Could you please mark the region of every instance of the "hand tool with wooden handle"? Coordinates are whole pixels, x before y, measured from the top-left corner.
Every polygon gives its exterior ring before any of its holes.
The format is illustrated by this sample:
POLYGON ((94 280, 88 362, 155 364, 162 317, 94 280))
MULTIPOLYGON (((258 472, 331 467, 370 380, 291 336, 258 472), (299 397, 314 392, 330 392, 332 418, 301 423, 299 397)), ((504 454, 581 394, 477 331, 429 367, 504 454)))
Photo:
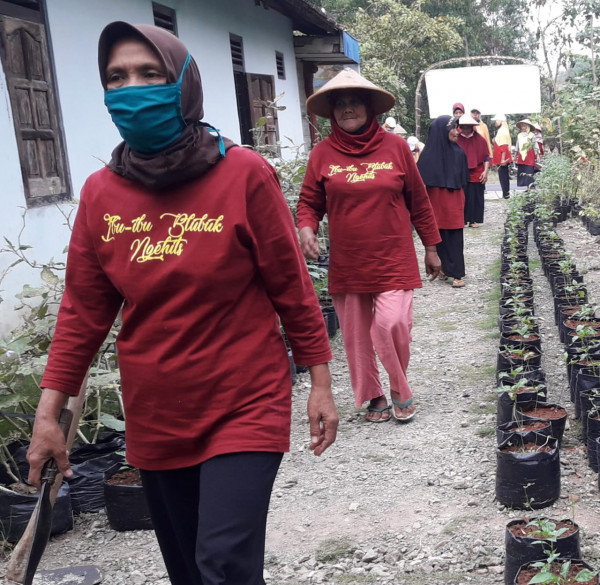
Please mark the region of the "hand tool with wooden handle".
MULTIPOLYGON (((35 572, 47 543, 50 532, 51 524, 52 508, 62 481, 62 475, 55 472, 48 475, 47 480, 51 479, 54 474, 53 486, 43 481, 47 466, 51 463, 55 465, 53 459, 45 465, 42 474, 42 491, 28 524, 24 532, 12 553, 7 568, 6 577, 11 580, 26 585, 31 585, 35 572), (46 537, 42 531, 48 531, 46 537)), ((62 412, 59 421, 65 433, 67 450, 70 450, 78 429, 79 421, 86 396, 87 376, 77 396, 71 396, 62 412), (70 418, 69 425, 64 428, 66 421, 63 416, 70 418), (69 414, 64 414, 66 410, 69 414)))

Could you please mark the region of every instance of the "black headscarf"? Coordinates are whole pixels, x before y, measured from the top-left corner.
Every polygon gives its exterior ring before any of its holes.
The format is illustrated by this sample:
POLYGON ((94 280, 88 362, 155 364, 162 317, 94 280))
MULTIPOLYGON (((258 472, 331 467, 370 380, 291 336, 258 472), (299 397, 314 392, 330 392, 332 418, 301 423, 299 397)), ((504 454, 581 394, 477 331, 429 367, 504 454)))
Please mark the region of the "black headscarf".
POLYGON ((450 130, 457 125, 458 119, 447 115, 439 117, 432 123, 426 143, 417 163, 422 179, 426 186, 446 188, 451 190, 464 188, 469 180, 469 172, 465 153, 459 145, 450 141, 448 137, 450 130))
MULTIPOLYGON (((200 121, 203 117, 203 96, 201 79, 196 63, 192 58, 183 76, 181 90, 181 108, 183 117, 188 124, 179 138, 162 151, 154 154, 144 154, 133 151, 125 142, 120 143, 113 152, 109 167, 113 172, 131 180, 141 183, 150 189, 157 191, 173 188, 199 177, 224 158, 217 134, 210 130, 211 126, 200 121)), ((100 36, 98 56, 100 75, 103 87, 107 87, 106 68, 112 47, 119 40, 133 36, 147 43, 157 54, 164 64, 167 75, 167 83, 176 83, 188 54, 187 48, 177 37, 162 28, 150 25, 134 25, 120 21, 107 25, 100 36)), ((231 140, 223 137, 223 146, 225 150, 234 145, 231 140)))

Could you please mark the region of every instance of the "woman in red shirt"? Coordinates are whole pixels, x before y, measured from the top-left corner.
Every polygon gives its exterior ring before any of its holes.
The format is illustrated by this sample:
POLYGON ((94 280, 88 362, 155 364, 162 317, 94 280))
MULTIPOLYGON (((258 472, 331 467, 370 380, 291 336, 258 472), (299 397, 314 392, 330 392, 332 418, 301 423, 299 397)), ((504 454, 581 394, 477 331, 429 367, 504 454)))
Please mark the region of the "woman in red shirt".
POLYGON ((109 165, 92 175, 85 184, 69 247, 65 290, 48 361, 29 454, 31 482, 39 486, 41 467, 50 458, 55 459, 62 475, 71 476, 65 442, 56 420, 69 395, 77 394, 89 364, 122 308, 122 323, 117 342, 127 429, 127 460, 139 467, 156 533, 172 585, 264 585, 263 572, 266 522, 272 485, 284 452, 288 450, 291 419, 291 385, 288 356, 279 325, 284 327, 297 363, 309 365, 312 385, 308 406, 312 450, 319 456, 336 438, 337 416, 331 393, 328 365, 331 353, 321 311, 298 243, 293 221, 273 169, 259 154, 236 146, 203 121, 201 74, 182 41, 160 27, 114 22, 106 27, 100 37, 98 59, 107 108, 124 141, 113 152, 109 165))
POLYGON ((509 199, 510 193, 510 182, 509 167, 512 162, 512 149, 510 133, 505 115, 498 114, 491 119, 495 122, 497 130, 493 143, 493 153, 492 164, 497 166, 499 179, 504 199, 509 199))
POLYGON ((460 133, 458 137, 458 144, 466 152, 470 177, 465 190, 465 200, 464 221, 470 228, 478 228, 484 218, 484 195, 490 161, 488 146, 484 138, 473 129, 479 123, 466 113, 459 120, 460 133))
POLYGON ((539 161, 539 148, 533 132, 533 123, 527 118, 516 123, 517 127, 520 131, 517 137, 517 167, 518 171, 517 180, 517 186, 530 188, 535 180, 534 176, 536 168, 536 165, 539 161))
POLYGON ((442 272, 439 278, 453 277, 453 288, 461 288, 465 285, 463 279, 465 272, 463 229, 464 225, 464 206, 465 200, 464 189, 469 179, 469 173, 466 154, 458 144, 458 119, 448 116, 440 116, 431 125, 425 147, 417 165, 431 201, 442 240, 436 247, 442 264, 442 272))
POLYGON ((394 97, 350 69, 345 69, 307 100, 307 111, 331 119, 332 132, 326 139, 317 144, 311 152, 297 210, 302 250, 307 258, 316 259, 320 253, 316 234, 319 223, 327 212, 330 238, 329 289, 340 323, 349 365, 356 406, 369 402, 366 421, 385 422, 392 417, 405 422, 414 416, 415 406, 406 375, 410 353, 413 289, 422 286, 411 230, 412 222, 424 245, 426 271, 433 279, 439 274, 440 264, 435 247, 440 238, 429 199, 406 140, 384 130, 377 122, 376 115, 386 112, 394 105, 394 97), (381 385, 376 358, 376 352, 389 376, 391 401, 389 405, 381 385))

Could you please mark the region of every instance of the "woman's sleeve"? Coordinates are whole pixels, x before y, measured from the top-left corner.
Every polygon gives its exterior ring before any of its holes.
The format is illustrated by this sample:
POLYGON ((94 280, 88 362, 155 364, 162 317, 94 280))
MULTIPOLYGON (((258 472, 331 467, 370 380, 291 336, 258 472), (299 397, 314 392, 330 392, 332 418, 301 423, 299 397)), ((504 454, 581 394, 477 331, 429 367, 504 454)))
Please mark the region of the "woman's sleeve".
POLYGON ((309 226, 316 233, 318 229, 319 223, 323 218, 326 212, 326 196, 324 186, 317 173, 317 162, 318 154, 313 150, 309 158, 305 175, 301 190, 296 212, 296 220, 298 229, 309 226))
POLYGON ((51 345, 47 366, 45 370, 41 385, 73 395, 77 394, 90 364, 114 322, 123 300, 102 269, 88 229, 84 187, 69 246, 65 284, 65 288, 60 307, 55 331, 51 345))
POLYGON ((328 336, 320 306, 300 248, 291 213, 283 196, 275 171, 267 163, 262 173, 256 172, 251 176, 261 178, 259 183, 251 186, 247 196, 247 219, 256 262, 268 294, 279 317, 291 346, 296 363, 304 365, 316 365, 330 361, 332 357, 328 336))

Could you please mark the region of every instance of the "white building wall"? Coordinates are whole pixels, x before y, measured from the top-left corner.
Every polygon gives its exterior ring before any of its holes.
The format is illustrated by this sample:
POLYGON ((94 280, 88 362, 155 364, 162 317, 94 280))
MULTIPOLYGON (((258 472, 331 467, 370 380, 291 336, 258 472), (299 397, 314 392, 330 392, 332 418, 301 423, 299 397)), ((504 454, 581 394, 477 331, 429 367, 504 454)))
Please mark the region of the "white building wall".
MULTIPOLYGON (((277 94, 285 93, 279 104, 287 108, 279 114, 280 137, 285 144, 288 136, 295 145, 300 145, 303 140, 297 71, 294 53, 291 21, 279 13, 256 5, 252 0, 162 0, 162 4, 175 9, 179 35, 197 61, 203 79, 205 120, 238 143, 240 136, 229 42, 229 32, 243 37, 246 72, 273 75, 277 94), (286 71, 286 81, 277 79, 275 51, 283 52, 286 71)), ((120 137, 105 109, 97 66, 97 43, 101 31, 106 24, 117 19, 135 23, 153 23, 151 0, 67 0, 47 0, 49 33, 74 198, 77 198, 85 179, 107 162, 120 137)), ((0 238, 7 237, 15 243, 20 230, 25 201, 10 105, 4 75, 0 66, 0 171, 2 178, 2 212, 0 216, 0 238)), ((34 247, 27 252, 31 258, 43 263, 51 259, 66 260, 63 252, 70 236, 63 216, 54 205, 27 210, 26 227, 21 236, 22 243, 34 247)), ((0 305, 0 335, 4 335, 18 322, 12 308, 18 302, 14 297, 26 283, 35 286, 39 281, 39 274, 23 264, 11 270, 0 285, 0 296, 5 300, 0 305)), ((7 254, 0 254, 0 274, 15 259, 7 254)))

